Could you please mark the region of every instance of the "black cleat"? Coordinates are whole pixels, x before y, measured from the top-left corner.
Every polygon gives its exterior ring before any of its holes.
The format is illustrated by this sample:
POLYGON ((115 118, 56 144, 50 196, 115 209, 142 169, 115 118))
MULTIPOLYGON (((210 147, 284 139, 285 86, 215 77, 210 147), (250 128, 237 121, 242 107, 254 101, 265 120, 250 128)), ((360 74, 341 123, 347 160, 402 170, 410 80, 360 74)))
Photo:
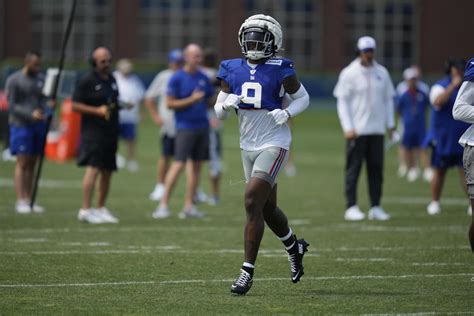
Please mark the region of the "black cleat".
POLYGON ((252 276, 251 274, 243 269, 240 269, 240 275, 234 282, 231 287, 231 292, 236 294, 243 295, 247 293, 250 289, 253 283, 252 276))
POLYGON ((293 283, 297 283, 304 274, 303 259, 304 254, 308 251, 309 244, 303 239, 299 239, 301 240, 296 240, 297 245, 290 250, 291 252, 288 253, 288 259, 290 263, 291 273, 291 278, 293 283))

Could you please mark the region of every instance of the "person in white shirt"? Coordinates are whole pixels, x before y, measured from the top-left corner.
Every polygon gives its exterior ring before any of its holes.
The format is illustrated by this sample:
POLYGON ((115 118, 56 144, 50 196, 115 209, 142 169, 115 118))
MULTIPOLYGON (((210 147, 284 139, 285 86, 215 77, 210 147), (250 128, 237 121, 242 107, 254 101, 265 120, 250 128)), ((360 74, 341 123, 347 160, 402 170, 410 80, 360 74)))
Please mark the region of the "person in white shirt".
MULTIPOLYGON (((220 182, 222 170, 222 156, 221 151, 222 147, 221 138, 221 132, 223 128, 223 124, 222 120, 218 119, 213 108, 209 108, 208 115, 210 124, 209 135, 209 176, 211 187, 211 194, 207 200, 210 205, 217 205, 220 201, 220 182)), ((217 59, 217 54, 211 47, 204 50, 203 62, 201 69, 209 78, 211 82, 216 89, 220 89, 220 83, 216 78, 217 71, 216 67, 217 59)), ((198 191, 197 193, 196 200, 199 196, 198 191)))
POLYGON ((358 57, 345 68, 341 72, 333 93, 337 100, 337 110, 346 141, 345 193, 347 205, 345 220, 356 221, 364 219, 365 215, 357 205, 357 183, 363 161, 367 162, 367 167, 371 207, 368 214, 369 219, 376 220, 388 220, 391 216, 381 208, 380 203, 382 192, 384 151, 384 135, 388 128, 391 138, 395 130, 394 117, 394 101, 395 91, 389 74, 386 68, 376 62, 374 58, 376 43, 372 37, 365 36, 358 39, 357 48, 359 53, 358 57))
POLYGON ((168 108, 166 104, 166 93, 169 80, 176 71, 181 68, 183 62, 183 58, 181 49, 174 49, 168 53, 168 68, 162 71, 157 74, 146 92, 144 102, 153 120, 160 128, 162 148, 162 153, 157 163, 157 182, 153 190, 149 196, 150 200, 159 201, 164 193, 164 184, 167 172, 174 154, 174 138, 176 133, 174 111, 168 108))
POLYGON ((127 156, 124 160, 123 156, 118 156, 117 166, 122 167, 126 165, 128 170, 135 173, 139 168, 136 158, 136 148, 137 126, 140 118, 139 115, 139 109, 145 93, 145 88, 142 82, 138 76, 132 73, 133 69, 133 65, 129 59, 122 59, 117 62, 116 67, 117 69, 113 74, 116 80, 119 91, 119 102, 127 105, 119 111, 119 137, 124 140, 127 146, 127 156))
MULTIPOLYGON (((471 124, 470 126, 459 139, 459 143, 464 147, 463 158, 463 163, 469 198, 470 198, 471 207, 468 210, 468 214, 472 215, 472 209, 474 206, 474 58, 467 63, 464 75, 464 79, 459 91, 452 110, 453 118, 471 124)), ((474 217, 472 217, 469 233, 469 238, 472 252, 474 252, 474 217)))

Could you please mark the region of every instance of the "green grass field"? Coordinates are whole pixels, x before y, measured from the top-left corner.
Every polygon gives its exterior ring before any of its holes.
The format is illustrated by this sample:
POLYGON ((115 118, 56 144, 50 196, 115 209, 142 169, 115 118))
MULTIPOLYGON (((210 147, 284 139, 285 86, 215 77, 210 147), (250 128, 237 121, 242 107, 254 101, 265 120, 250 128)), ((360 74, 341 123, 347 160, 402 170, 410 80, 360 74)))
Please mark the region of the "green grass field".
MULTIPOLYGON (((443 195, 443 213, 431 218, 425 211, 429 198, 429 186, 421 181, 410 183, 397 177, 396 147, 387 151, 383 205, 394 217, 389 222, 344 222, 343 174, 344 146, 336 112, 328 110, 308 110, 295 121, 293 150, 298 172, 295 178, 279 177, 279 205, 288 214, 293 230, 312 245, 305 259, 305 275, 300 283, 293 285, 289 277, 289 265, 281 245, 268 228, 263 239, 253 287, 247 296, 232 296, 228 290, 243 260, 243 227, 245 216, 243 205, 244 183, 239 151, 237 121, 233 118, 226 123, 223 140, 225 168, 222 184, 222 203, 217 206, 199 205, 208 215, 202 220, 192 219, 180 220, 177 216, 183 202, 184 176, 180 181, 171 203, 174 216, 165 220, 152 220, 151 213, 157 205, 147 199, 155 180, 155 162, 158 155, 158 131, 146 116, 142 122, 139 143, 140 171, 132 174, 122 170, 115 175, 108 205, 121 220, 120 224, 95 226, 79 223, 76 218, 81 198, 80 183, 83 171, 72 163, 58 164, 47 162, 43 171, 44 181, 39 193, 39 202, 48 209, 45 214, 19 215, 14 213, 13 163, 0 162, 0 314, 307 314, 404 314, 409 313, 474 314, 474 257, 468 245, 467 232, 470 219, 466 214, 467 200, 463 197, 456 171, 449 172, 443 195)), ((359 184, 360 208, 368 210, 365 170, 359 184)), ((203 175, 202 186, 207 192, 208 180, 203 175)))

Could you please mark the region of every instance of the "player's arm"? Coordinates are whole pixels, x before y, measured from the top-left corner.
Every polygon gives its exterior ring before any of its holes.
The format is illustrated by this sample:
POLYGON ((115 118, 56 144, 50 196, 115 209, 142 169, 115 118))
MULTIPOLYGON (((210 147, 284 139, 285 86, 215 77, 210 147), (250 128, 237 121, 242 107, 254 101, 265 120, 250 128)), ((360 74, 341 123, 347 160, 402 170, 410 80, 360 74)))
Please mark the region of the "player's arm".
POLYGON ((474 82, 465 81, 461 86, 452 111, 454 119, 463 121, 474 125, 474 82))
POLYGON ((221 89, 216 99, 216 103, 214 107, 216 114, 219 119, 225 119, 227 116, 229 111, 232 109, 238 110, 239 106, 241 102, 242 96, 238 96, 230 92, 230 87, 228 83, 221 79, 221 89))
POLYGON ((155 101, 156 98, 148 97, 146 96, 144 99, 144 104, 148 111, 152 119, 157 125, 161 126, 163 123, 161 118, 159 115, 157 109, 156 111, 157 105, 155 101))
POLYGON ((303 85, 297 79, 296 75, 291 75, 283 80, 283 86, 285 90, 289 97, 290 101, 288 105, 285 109, 275 109, 267 114, 274 117, 276 124, 281 125, 286 123, 290 118, 295 116, 301 113, 308 107, 309 103, 309 96, 303 85))
POLYGON ((169 95, 167 95, 166 102, 168 108, 174 110, 178 110, 183 109, 190 106, 199 101, 203 98, 205 94, 203 91, 197 89, 193 91, 191 95, 185 98, 179 99, 173 96, 169 95))
POLYGON ((445 88, 444 88, 439 85, 435 85, 430 93, 430 99, 434 107, 438 110, 440 109, 447 104, 448 100, 455 90, 457 88, 461 85, 462 81, 462 77, 460 76, 453 76, 451 83, 445 88))
POLYGON ((77 102, 73 102, 72 108, 73 110, 74 111, 82 114, 91 115, 103 118, 108 118, 110 114, 108 106, 104 104, 98 107, 85 104, 86 103, 77 102))
POLYGON ((337 83, 334 89, 333 95, 337 98, 337 110, 340 123, 344 133, 344 137, 348 140, 352 140, 357 138, 358 136, 355 129, 355 125, 353 119, 353 115, 351 109, 351 98, 352 92, 351 85, 348 78, 348 74, 343 70, 340 75, 337 83))
POLYGON ((110 115, 108 106, 104 104, 98 107, 86 104, 83 101, 91 90, 87 88, 89 85, 87 81, 80 81, 74 92, 73 97, 73 102, 72 107, 73 111, 77 112, 82 114, 95 116, 103 118, 108 119, 109 115, 110 115))
POLYGON ((289 96, 291 100, 285 110, 289 113, 289 118, 296 116, 302 112, 308 107, 310 98, 309 99, 309 95, 304 87, 299 81, 296 76, 291 76, 284 79, 283 84, 285 90, 289 96))

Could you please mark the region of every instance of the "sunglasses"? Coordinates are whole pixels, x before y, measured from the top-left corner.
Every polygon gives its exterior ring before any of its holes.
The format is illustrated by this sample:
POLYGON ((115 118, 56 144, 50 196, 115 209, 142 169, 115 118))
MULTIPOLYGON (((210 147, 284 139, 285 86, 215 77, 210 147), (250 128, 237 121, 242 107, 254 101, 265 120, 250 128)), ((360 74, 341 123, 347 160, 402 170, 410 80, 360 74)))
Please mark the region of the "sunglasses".
POLYGON ((112 59, 103 59, 105 60, 100 60, 99 63, 102 64, 110 64, 112 61, 112 59))

